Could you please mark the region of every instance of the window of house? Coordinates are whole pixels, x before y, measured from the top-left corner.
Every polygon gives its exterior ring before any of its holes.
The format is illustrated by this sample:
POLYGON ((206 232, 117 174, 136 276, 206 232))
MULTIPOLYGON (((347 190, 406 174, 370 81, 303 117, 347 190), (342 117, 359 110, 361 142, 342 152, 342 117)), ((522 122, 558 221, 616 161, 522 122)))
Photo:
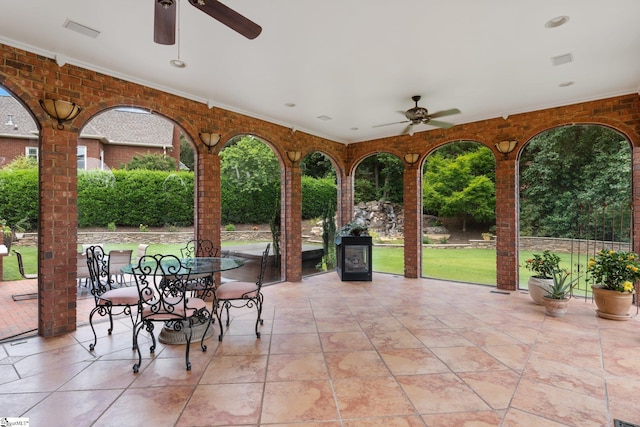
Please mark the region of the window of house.
POLYGON ((38 160, 38 147, 26 147, 25 152, 25 156, 29 158, 33 158, 37 160, 38 160))
POLYGON ((86 170, 87 160, 86 162, 87 152, 87 147, 85 146, 78 146, 77 149, 77 169, 80 170, 86 170))

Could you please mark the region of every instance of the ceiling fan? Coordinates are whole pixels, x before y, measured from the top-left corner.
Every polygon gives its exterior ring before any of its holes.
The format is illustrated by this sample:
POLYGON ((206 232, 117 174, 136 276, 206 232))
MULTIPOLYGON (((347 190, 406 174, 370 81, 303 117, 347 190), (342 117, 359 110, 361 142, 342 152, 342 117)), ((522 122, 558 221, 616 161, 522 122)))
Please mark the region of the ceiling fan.
MULTIPOLYGON (((249 39, 254 39, 261 33, 262 28, 252 21, 230 8, 216 0, 188 0, 190 4, 215 19, 249 39)), ((171 45, 175 44, 177 0, 155 0, 154 27, 154 42, 160 44, 167 45, 171 45)))
POLYGON ((420 101, 421 97, 420 95, 416 95, 411 98, 415 103, 415 107, 400 113, 404 114, 407 120, 403 121, 373 126, 374 127, 388 126, 389 125, 404 123, 409 123, 403 132, 413 135, 412 126, 420 124, 428 124, 428 125, 446 129, 451 128, 454 124, 433 119, 460 113, 461 111, 456 108, 439 111, 432 114, 429 114, 427 109, 418 106, 418 101, 420 101))

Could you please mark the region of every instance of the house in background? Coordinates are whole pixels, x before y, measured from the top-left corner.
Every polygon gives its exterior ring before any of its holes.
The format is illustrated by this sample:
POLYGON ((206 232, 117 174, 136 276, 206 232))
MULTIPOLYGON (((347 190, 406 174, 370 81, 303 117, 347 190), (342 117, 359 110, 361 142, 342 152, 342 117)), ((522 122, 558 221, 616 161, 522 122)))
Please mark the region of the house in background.
MULTIPOLYGON (((146 154, 160 154, 172 157, 180 164, 180 130, 169 121, 161 117, 139 109, 122 109, 109 110, 93 118, 82 131, 78 143, 78 169, 117 169, 131 161, 134 156, 146 154)), ((0 169, 22 154, 37 159, 39 152, 39 132, 35 122, 25 108, 11 96, 0 92, 0 169)))

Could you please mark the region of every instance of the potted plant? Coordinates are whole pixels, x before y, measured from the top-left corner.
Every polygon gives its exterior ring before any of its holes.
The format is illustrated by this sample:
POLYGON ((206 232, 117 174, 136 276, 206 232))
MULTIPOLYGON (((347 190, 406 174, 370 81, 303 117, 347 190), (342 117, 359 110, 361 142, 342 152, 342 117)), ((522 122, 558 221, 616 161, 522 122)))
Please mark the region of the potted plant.
POLYGON ((640 278, 640 267, 638 263, 638 255, 633 252, 602 249, 595 257, 590 259, 587 266, 587 271, 593 281, 592 288, 598 316, 604 318, 615 320, 626 320, 630 319, 628 312, 632 302, 635 289, 634 282, 640 278))
POLYGON ((483 239, 483 240, 488 241, 492 239, 492 234, 488 232, 486 232, 481 234, 483 239))
POLYGON ((545 294, 545 288, 552 286, 554 278, 554 273, 560 270, 559 265, 560 259, 557 255, 552 253, 548 250, 544 250, 542 254, 534 254, 532 258, 526 260, 525 264, 525 268, 534 273, 530 278, 528 284, 529 293, 534 302, 541 305, 543 304, 543 298, 545 294))
POLYGON ((558 269, 552 272, 553 277, 551 285, 535 285, 544 290, 543 303, 546 314, 553 317, 562 317, 566 314, 572 291, 578 281, 579 277, 575 279, 571 280, 569 278, 571 274, 569 271, 558 269))

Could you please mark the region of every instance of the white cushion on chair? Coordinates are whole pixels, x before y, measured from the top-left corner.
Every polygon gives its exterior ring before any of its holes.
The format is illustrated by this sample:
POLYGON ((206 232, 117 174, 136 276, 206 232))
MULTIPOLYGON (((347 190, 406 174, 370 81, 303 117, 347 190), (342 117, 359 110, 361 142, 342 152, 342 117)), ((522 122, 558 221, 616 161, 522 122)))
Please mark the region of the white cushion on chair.
POLYGON ((244 297, 251 298, 256 297, 257 287, 256 283, 250 282, 246 282, 238 281, 236 282, 228 282, 220 285, 216 290, 216 297, 219 299, 240 299, 244 297))

